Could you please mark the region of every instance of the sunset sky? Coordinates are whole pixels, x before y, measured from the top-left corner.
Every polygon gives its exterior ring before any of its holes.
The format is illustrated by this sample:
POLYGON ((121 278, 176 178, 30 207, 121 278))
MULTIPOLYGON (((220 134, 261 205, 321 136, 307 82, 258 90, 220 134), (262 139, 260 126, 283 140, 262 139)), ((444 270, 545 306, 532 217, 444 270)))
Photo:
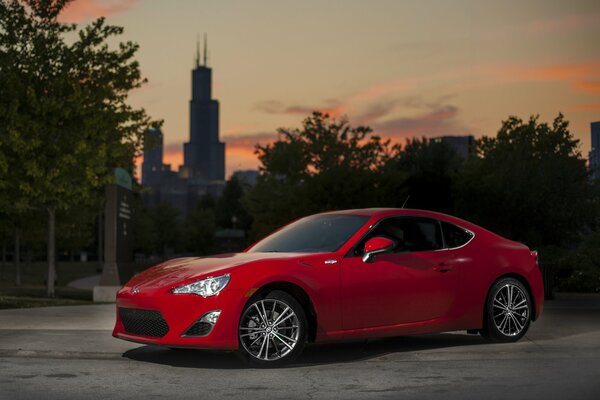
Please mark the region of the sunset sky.
POLYGON ((258 163, 253 153, 254 143, 273 141, 277 126, 298 127, 305 116, 316 109, 347 117, 352 124, 367 124, 384 137, 403 142, 405 137, 473 134, 477 136, 494 135, 507 115, 516 115, 525 118, 538 113, 543 121, 551 121, 560 111, 565 114, 586 158, 590 147, 590 122, 600 120, 600 0, 493 1, 443 0, 298 1, 98 0, 75 0, 64 13, 62 20, 85 23, 101 15, 107 16, 108 22, 125 27, 124 39, 138 42, 141 47, 137 57, 149 84, 131 95, 131 103, 145 108, 152 117, 164 119, 165 161, 176 169, 182 161, 182 143, 188 140, 190 82, 197 36, 207 32, 210 52, 209 64, 213 69, 213 96, 221 102, 221 139, 227 143, 227 176, 237 169, 257 168, 258 163))

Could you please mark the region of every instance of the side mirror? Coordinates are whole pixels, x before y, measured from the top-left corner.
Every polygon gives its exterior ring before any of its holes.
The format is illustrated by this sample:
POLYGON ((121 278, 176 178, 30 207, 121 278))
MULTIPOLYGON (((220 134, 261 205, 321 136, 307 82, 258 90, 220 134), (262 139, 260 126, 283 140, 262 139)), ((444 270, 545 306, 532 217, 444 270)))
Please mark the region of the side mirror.
POLYGON ((362 258, 363 262, 368 263, 373 262, 375 255, 392 251, 396 244, 393 240, 384 237, 378 236, 370 239, 365 243, 364 249, 364 253, 362 258))

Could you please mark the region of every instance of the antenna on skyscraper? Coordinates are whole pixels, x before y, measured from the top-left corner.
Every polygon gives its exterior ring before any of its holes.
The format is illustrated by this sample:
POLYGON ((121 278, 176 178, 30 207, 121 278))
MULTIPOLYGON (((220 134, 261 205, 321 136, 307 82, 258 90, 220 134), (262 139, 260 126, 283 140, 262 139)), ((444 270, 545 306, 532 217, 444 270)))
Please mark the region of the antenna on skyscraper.
POLYGON ((200 64, 200 45, 199 34, 197 34, 196 53, 196 58, 195 63, 196 61, 196 66, 197 68, 200 64))
POLYGON ((204 36, 204 66, 207 66, 207 35, 205 31, 204 36))

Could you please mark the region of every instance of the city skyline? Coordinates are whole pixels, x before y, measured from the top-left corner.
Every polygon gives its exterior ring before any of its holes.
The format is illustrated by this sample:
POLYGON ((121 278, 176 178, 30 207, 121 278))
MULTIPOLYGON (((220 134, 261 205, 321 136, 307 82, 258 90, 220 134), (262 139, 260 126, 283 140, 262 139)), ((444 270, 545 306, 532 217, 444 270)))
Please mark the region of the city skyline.
POLYGON ((147 0, 114 1, 110 0, 80 1, 70 4, 62 20, 85 23, 100 15, 106 15, 109 23, 124 26, 126 39, 141 44, 137 59, 150 83, 130 96, 132 104, 146 108, 152 117, 164 119, 165 160, 175 171, 183 161, 182 145, 188 134, 189 69, 193 66, 197 35, 207 31, 210 51, 209 63, 214 75, 214 95, 221 103, 221 138, 227 145, 227 177, 236 169, 257 168, 258 161, 253 153, 255 142, 266 143, 275 139, 277 127, 297 127, 312 110, 321 110, 337 116, 347 115, 351 123, 369 125, 379 134, 397 141, 414 136, 469 135, 495 135, 502 120, 513 114, 525 119, 539 113, 541 120, 549 122, 561 111, 571 123, 571 130, 581 142, 582 155, 587 158, 590 147, 589 123, 600 119, 600 46, 595 39, 600 33, 600 3, 589 1, 561 2, 509 2, 484 4, 471 1, 444 2, 436 1, 414 2, 304 2, 300 4, 266 1, 248 3, 235 1, 203 2, 180 1, 175 8, 170 3, 147 0))

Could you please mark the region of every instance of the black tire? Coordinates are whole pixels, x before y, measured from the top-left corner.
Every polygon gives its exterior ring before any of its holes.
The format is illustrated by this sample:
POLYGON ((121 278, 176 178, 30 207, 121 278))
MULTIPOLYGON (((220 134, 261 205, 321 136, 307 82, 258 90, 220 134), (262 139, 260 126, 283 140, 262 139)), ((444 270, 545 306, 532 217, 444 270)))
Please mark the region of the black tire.
POLYGON ((501 278, 493 284, 487 296, 484 314, 484 321, 483 328, 480 332, 485 339, 491 342, 515 342, 525 335, 530 325, 532 312, 532 301, 528 290, 519 280, 512 278, 501 278))
POLYGON ((277 367, 291 363, 302 353, 307 341, 308 324, 305 311, 295 298, 286 292, 278 290, 274 290, 263 296, 259 295, 250 299, 242 312, 238 326, 238 338, 239 342, 238 355, 250 365, 263 368, 277 367), (256 309, 264 310, 269 326, 262 324, 261 312, 256 309), (257 348, 259 350, 258 358, 256 352, 257 348), (284 311, 288 306, 290 310, 284 311))

